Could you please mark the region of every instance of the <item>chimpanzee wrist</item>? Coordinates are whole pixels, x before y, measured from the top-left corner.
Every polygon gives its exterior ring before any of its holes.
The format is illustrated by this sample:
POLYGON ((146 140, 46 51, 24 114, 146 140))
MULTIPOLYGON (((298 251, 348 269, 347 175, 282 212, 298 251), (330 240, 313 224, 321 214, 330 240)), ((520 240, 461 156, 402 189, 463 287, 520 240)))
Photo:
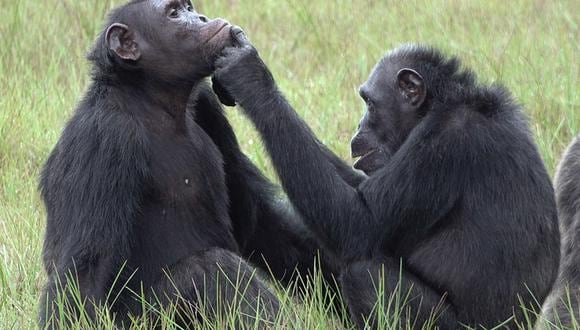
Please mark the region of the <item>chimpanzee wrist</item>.
POLYGON ((240 97, 238 102, 247 114, 251 116, 255 114, 259 116, 263 111, 271 111, 272 105, 282 100, 284 100, 282 95, 279 91, 276 85, 269 87, 262 87, 248 88, 247 93, 243 94, 245 96, 241 98, 240 97))
POLYGON ((238 90, 235 96, 239 103, 243 106, 249 108, 257 108, 269 103, 275 98, 280 97, 277 85, 270 71, 265 66, 253 71, 253 74, 246 75, 246 77, 254 77, 251 79, 243 79, 238 82, 238 90))

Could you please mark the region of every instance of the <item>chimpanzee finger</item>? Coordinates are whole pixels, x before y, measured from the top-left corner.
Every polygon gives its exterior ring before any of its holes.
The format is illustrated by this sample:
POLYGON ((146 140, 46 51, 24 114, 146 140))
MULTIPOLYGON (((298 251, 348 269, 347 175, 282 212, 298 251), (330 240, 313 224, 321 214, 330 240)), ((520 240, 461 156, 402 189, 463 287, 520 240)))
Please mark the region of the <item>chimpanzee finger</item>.
POLYGON ((247 46, 251 46, 251 44, 247 36, 243 30, 238 26, 233 26, 230 31, 235 46, 242 48, 247 46))
POLYGON ((234 51, 239 51, 239 49, 238 48, 230 47, 225 47, 221 52, 219 56, 214 62, 214 66, 216 70, 219 70, 224 68, 228 66, 232 60, 231 61, 233 54, 234 56, 234 51))
POLYGON ((232 107, 236 105, 236 103, 234 99, 230 94, 223 86, 215 76, 212 76, 211 81, 212 79, 212 88, 214 92, 215 93, 222 104, 232 107))

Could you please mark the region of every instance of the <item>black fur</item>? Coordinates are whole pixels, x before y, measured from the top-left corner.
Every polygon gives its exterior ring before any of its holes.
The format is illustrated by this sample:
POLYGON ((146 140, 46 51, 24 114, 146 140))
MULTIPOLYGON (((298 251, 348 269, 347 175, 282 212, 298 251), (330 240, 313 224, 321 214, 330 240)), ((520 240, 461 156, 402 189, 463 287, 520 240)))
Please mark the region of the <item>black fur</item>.
POLYGON ((561 324, 571 328, 580 324, 580 250, 578 245, 580 241, 580 136, 575 139, 566 151, 560 164, 556 177, 556 194, 560 223, 560 229, 562 237, 562 243, 560 273, 554 289, 544 307, 544 316, 546 320, 557 325, 561 324))
MULTIPOLYGON (((174 40, 169 26, 159 30, 155 24, 165 16, 158 16, 148 1, 135 1, 112 12, 107 26, 116 23, 126 24, 133 33, 129 36, 175 41, 163 46, 158 43, 142 55, 144 60, 124 61, 107 45, 106 32, 99 37, 89 57, 93 65, 92 82, 44 167, 40 185, 47 212, 47 222, 43 258, 48 281, 41 298, 40 326, 57 327, 74 322, 80 311, 69 290, 71 286, 78 286, 88 317, 95 317, 94 305, 109 307, 121 324, 129 314, 141 314, 141 305, 133 295, 142 293, 153 302, 175 303, 176 288, 188 304, 198 305, 201 299, 212 307, 219 300, 228 308, 236 293, 225 278, 243 287, 250 283, 240 307, 244 313, 272 321, 278 309, 278 300, 239 254, 288 284, 295 269, 305 274, 312 268, 318 250, 291 206, 277 198, 276 189, 242 153, 219 102, 203 78, 211 72, 212 55, 202 47, 198 53, 190 54, 190 39, 174 40), (62 299, 68 300, 69 315, 62 315, 55 304, 62 299), (258 298, 262 299, 263 311, 257 315, 258 298), (221 293, 218 298, 215 288, 219 281, 221 293)), ((207 24, 196 13, 183 11, 190 27, 207 24)), ((183 318, 195 318, 196 314, 187 314, 183 318)), ((194 32, 177 37, 190 38, 194 32)))
MULTIPOLYGON (((369 110, 361 123, 364 144, 372 144, 379 157, 361 167, 373 173, 361 183, 348 181, 328 158, 319 141, 279 92, 272 76, 243 34, 238 34, 240 47, 225 49, 223 57, 216 62, 217 70, 214 77, 241 106, 260 132, 287 194, 325 248, 340 258, 346 266, 341 279, 343 294, 358 325, 363 328, 365 317, 374 320, 373 307, 377 301, 376 289, 382 283, 388 295, 395 290, 400 277, 402 290, 413 288, 408 305, 412 313, 402 320, 416 326, 425 323, 433 313, 439 317, 436 324, 445 329, 466 325, 492 327, 515 316, 521 320, 522 314, 521 304, 537 310, 536 301, 543 303, 556 277, 559 259, 559 236, 553 188, 521 110, 504 87, 478 85, 473 72, 461 69, 457 58, 448 59, 436 50, 419 46, 406 46, 389 53, 377 66, 363 89, 370 94, 369 110)), ((356 149, 361 145, 354 143, 353 153, 366 157, 356 149)), ((513 319, 506 326, 514 327, 513 319)))

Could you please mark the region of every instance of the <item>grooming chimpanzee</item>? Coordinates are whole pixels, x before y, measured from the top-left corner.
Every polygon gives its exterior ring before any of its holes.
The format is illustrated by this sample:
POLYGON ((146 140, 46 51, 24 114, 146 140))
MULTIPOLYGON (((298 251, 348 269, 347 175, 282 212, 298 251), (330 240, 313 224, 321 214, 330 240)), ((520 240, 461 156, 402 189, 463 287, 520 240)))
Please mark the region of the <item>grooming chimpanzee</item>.
POLYGON ((546 320, 557 325, 561 324, 570 328, 574 328, 580 326, 580 249, 579 245, 580 239, 580 137, 579 135, 567 150, 560 164, 556 178, 556 197, 558 208, 562 238, 560 274, 553 291, 545 305, 544 314, 546 320))
POLYGON ((286 192, 306 223, 326 248, 340 258, 345 266, 340 283, 352 316, 361 328, 367 319, 375 326, 377 321, 373 308, 378 301, 377 288, 384 287, 388 297, 400 285, 402 298, 411 290, 407 305, 409 313, 402 312, 401 323, 418 326, 434 316, 436 324, 445 329, 466 325, 491 327, 522 313, 521 305, 531 308, 544 301, 556 277, 559 259, 559 236, 553 188, 521 111, 504 88, 480 86, 471 71, 461 69, 458 59, 448 59, 435 50, 421 46, 405 46, 391 52, 381 60, 359 92, 368 107, 352 143, 352 156, 361 156, 355 167, 369 175, 360 185, 347 181, 328 159, 315 135, 298 116, 279 91, 271 74, 241 30, 233 30, 238 47, 226 48, 216 63, 215 79, 220 85, 220 91, 239 103, 261 134, 286 192))
POLYGON ((276 199, 273 187, 241 152, 219 102, 203 78, 212 73, 214 60, 222 49, 232 43, 229 24, 221 19, 211 20, 195 12, 189 1, 179 0, 131 1, 111 13, 107 30, 99 37, 89 58, 93 65, 92 83, 46 163, 41 180, 41 190, 48 216, 44 248, 44 263, 49 280, 41 299, 41 324, 53 327, 73 322, 82 304, 89 317, 95 317, 94 305, 106 305, 122 323, 129 315, 142 313, 141 303, 134 296, 142 293, 153 303, 177 303, 176 289, 188 304, 215 308, 219 299, 223 308, 233 308, 235 286, 244 291, 243 297, 236 297, 242 312, 251 322, 252 316, 272 320, 276 313, 278 301, 239 254, 270 270, 279 280, 288 281, 295 267, 304 274, 312 264, 317 252, 314 242, 300 226, 299 219, 291 209, 276 199), (77 284, 80 294, 80 302, 69 290, 77 284), (262 310, 257 311, 260 297, 262 310))

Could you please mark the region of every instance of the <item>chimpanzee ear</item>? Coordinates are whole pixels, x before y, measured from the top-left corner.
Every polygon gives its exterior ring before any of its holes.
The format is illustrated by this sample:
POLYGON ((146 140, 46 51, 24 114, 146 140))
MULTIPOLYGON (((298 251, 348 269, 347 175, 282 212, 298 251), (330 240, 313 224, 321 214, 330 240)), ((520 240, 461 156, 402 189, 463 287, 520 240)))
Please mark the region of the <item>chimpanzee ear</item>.
POLYGON ((425 99, 426 95, 426 88, 423 77, 419 73, 412 69, 406 68, 400 70, 397 74, 397 81, 399 90, 404 97, 412 106, 417 107, 421 106, 425 99))
POLYGON ((141 54, 138 44, 135 39, 135 33, 130 30, 128 26, 120 23, 115 23, 108 27, 105 37, 107 47, 113 51, 122 59, 136 61, 140 58, 141 54))

